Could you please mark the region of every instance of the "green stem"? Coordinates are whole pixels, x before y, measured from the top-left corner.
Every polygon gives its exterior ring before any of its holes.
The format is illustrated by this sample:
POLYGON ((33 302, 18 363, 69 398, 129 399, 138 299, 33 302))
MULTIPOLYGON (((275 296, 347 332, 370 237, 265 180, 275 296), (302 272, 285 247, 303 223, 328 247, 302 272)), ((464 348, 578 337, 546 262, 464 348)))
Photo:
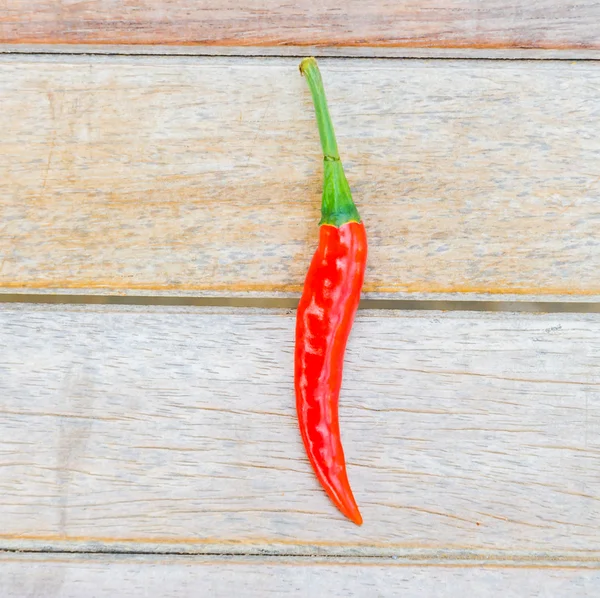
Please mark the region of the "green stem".
POLYGON ((322 216, 320 223, 339 227, 349 222, 361 222, 360 217, 352 198, 350 190, 339 155, 335 134, 328 108, 322 80, 317 61, 313 58, 305 58, 300 65, 300 71, 306 78, 312 95, 324 158, 324 183, 321 212, 322 216))
POLYGON ((300 72, 305 76, 312 95, 320 137, 325 159, 335 160, 339 160, 339 156, 336 138, 327 103, 322 79, 316 59, 312 58, 305 58, 300 65, 300 72))

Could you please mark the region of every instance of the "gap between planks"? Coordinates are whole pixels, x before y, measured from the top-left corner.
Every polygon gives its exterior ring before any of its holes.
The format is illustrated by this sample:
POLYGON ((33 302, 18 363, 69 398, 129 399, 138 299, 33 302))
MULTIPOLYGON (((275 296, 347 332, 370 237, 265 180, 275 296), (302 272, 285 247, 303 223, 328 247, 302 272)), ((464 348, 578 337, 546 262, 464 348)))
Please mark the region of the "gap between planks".
POLYGON ((217 46, 121 45, 37 44, 0 44, 0 54, 30 55, 35 56, 54 55, 151 56, 155 57, 162 56, 220 56, 258 58, 301 58, 307 56, 314 56, 318 58, 368 58, 385 60, 406 59, 430 59, 449 60, 456 59, 481 60, 600 60, 600 50, 582 49, 529 49, 525 48, 505 49, 459 48, 404 48, 291 46, 264 47, 248 46, 217 46))
POLYGON ((244 551, 232 550, 230 545, 216 545, 213 550, 201 551, 192 551, 183 546, 174 545, 165 550, 150 549, 145 545, 139 545, 135 550, 115 541, 114 546, 106 545, 99 549, 90 549, 84 544, 70 543, 60 547, 30 544, 20 548, 13 548, 0 541, 0 564, 7 560, 29 560, 56 562, 67 562, 78 558, 95 561, 101 561, 112 558, 125 562, 137 562, 151 557, 163 562, 165 557, 177 561, 198 562, 222 559, 232 562, 249 562, 268 559, 279 564, 300 564, 315 565, 328 563, 337 565, 354 564, 433 567, 460 567, 471 568, 483 566, 497 568, 529 568, 600 569, 600 552, 575 553, 472 551, 447 550, 405 549, 383 553, 366 553, 358 555, 354 552, 327 553, 291 552, 266 550, 244 551))
MULTIPOLYGON (((226 307, 276 309, 297 309, 298 298, 286 297, 269 297, 175 296, 138 295, 64 294, 0 293, 0 304, 11 304, 15 303, 30 304, 73 305, 127 305, 167 307, 226 307)), ((600 313, 600 302, 527 301, 452 300, 384 299, 363 299, 358 309, 412 311, 462 311, 524 313, 579 313, 586 314, 600 313)))

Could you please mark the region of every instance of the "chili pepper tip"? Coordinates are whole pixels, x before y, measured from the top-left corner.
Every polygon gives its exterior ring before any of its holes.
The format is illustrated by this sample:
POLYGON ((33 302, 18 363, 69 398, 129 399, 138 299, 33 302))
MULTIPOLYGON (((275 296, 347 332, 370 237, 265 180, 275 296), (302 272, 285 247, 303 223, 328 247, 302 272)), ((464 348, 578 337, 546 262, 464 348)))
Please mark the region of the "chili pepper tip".
POLYGON ((354 523, 358 526, 362 526, 363 523, 363 519, 360 513, 360 512, 357 511, 351 518, 350 516, 351 521, 354 523))
POLYGON ((363 519, 352 493, 350 489, 349 492, 342 495, 338 495, 334 497, 334 502, 343 515, 355 524, 359 526, 363 525, 363 519))

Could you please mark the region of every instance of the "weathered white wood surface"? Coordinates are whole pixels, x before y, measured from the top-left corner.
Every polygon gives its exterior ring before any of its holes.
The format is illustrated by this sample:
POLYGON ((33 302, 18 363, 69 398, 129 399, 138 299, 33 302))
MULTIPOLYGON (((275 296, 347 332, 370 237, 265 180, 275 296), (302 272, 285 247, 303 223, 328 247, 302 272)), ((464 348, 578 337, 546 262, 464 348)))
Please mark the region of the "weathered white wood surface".
POLYGON ((89 0, 82 2, 59 0, 4 0, 0 9, 0 40, 12 42, 69 42, 145 44, 206 44, 283 46, 287 45, 460 47, 561 48, 600 47, 598 28, 600 6, 596 0, 579 0, 575 3, 566 3, 562 0, 511 1, 507 0, 455 0, 410 2, 406 0, 346 0, 342 7, 337 0, 302 0, 292 3, 279 0, 221 0, 217 3, 205 0, 89 0))
MULTIPOLYGON (((230 295, 298 293, 316 240, 321 184, 320 148, 309 93, 297 69, 297 59, 61 56, 57 57, 3 56, 0 60, 0 290, 128 293, 153 292, 230 295)), ((593 300, 600 298, 600 206, 600 158, 595 131, 600 127, 600 70, 595 62, 542 62, 322 60, 322 67, 348 175, 370 235, 370 260, 365 289, 370 296, 417 297, 464 296, 465 292, 488 296, 555 297, 593 300)))
POLYGON ((366 521, 361 529, 342 519, 320 489, 308 465, 297 430, 292 385, 293 312, 241 310, 2 306, 0 312, 0 548, 154 550, 392 555, 409 550, 591 553, 598 550, 600 519, 600 316, 568 315, 360 312, 350 341, 341 406, 341 421, 351 481, 366 521))
POLYGON ((199 596, 226 598, 241 596, 245 598, 282 597, 382 598, 386 597, 423 598, 453 598, 459 596, 522 598, 594 598, 600 583, 600 570, 565 568, 508 568, 460 566, 413 566, 391 560, 348 560, 285 558, 271 559, 246 557, 218 558, 176 556, 60 555, 0 554, 0 571, 3 598, 103 598, 143 596, 147 598, 195 598, 199 596))

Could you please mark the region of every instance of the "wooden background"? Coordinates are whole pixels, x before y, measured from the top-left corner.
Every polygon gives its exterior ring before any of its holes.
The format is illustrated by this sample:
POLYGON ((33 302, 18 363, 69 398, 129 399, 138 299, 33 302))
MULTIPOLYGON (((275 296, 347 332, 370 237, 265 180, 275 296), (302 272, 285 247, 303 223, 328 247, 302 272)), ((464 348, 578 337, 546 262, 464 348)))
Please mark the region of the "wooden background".
POLYGON ((595 596, 600 583, 600 141, 600 2, 589 0, 570 5, 557 0, 416 2, 253 1, 214 3, 179 0, 51 1, 6 0, 0 4, 0 515, 0 586, 5 597, 170 596, 316 596, 595 596), (360 529, 343 519, 319 488, 304 453, 295 420, 292 375, 294 308, 316 240, 321 184, 320 150, 310 95, 297 69, 300 55, 318 54, 347 174, 368 231, 371 249, 364 298, 349 345, 340 413, 351 481, 366 522, 360 529))
POLYGON ((488 0, 484 3, 477 0, 423 0, 419 2, 404 0, 348 0, 342 4, 335 0, 304 0, 295 4, 282 0, 224 0, 218 4, 204 0, 123 0, 75 2, 68 0, 4 0, 0 34, 6 43, 173 44, 239 46, 338 46, 437 48, 483 48, 600 49, 599 25, 600 5, 597 0, 580 0, 576 3, 566 3, 555 0, 488 0))

